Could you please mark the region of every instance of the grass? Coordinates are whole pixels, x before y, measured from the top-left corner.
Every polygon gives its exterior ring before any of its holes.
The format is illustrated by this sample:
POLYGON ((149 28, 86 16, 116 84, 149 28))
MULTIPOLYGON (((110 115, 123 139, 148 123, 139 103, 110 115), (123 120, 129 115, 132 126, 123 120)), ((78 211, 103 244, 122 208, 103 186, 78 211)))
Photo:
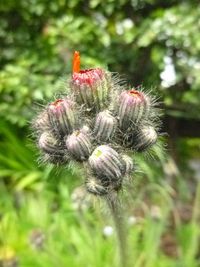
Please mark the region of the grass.
MULTIPOLYGON (((2 188, 1 193, 0 248, 0 260, 16 258, 19 262, 19 266, 23 267, 34 266, 42 267, 61 266, 59 267, 70 266, 74 267, 83 266, 93 267, 110 266, 118 266, 116 253, 117 249, 115 235, 107 236, 103 235, 103 230, 106 225, 112 225, 112 222, 105 207, 97 201, 95 205, 91 202, 87 208, 78 210, 74 208, 74 202, 71 197, 71 193, 65 183, 61 183, 57 193, 48 191, 37 193, 19 193, 18 197, 21 197, 17 209, 15 203, 16 199, 8 194, 2 188), (37 248, 33 241, 30 243, 30 238, 34 231, 44 235, 45 237, 42 246, 37 248)), ((131 266, 138 267, 199 267, 199 260, 197 256, 199 236, 198 216, 200 199, 200 185, 198 185, 194 202, 191 218, 187 223, 180 221, 174 225, 169 223, 172 212, 177 212, 169 193, 160 188, 153 187, 147 190, 152 198, 159 200, 156 207, 151 198, 151 203, 146 204, 142 198, 136 201, 132 211, 127 211, 125 216, 135 216, 135 222, 129 225, 128 231, 129 254, 131 266), (157 212, 153 212, 153 208, 157 208, 157 212), (172 252, 168 251, 171 245, 172 252), (168 240, 164 239, 168 236, 168 240), (141 214, 137 215, 139 211, 141 214)))
MULTIPOLYGON (((98 199, 93 199, 79 189, 74 194, 74 189, 82 184, 79 171, 71 172, 67 169, 60 171, 49 166, 38 166, 35 153, 30 146, 25 146, 23 138, 14 136, 11 130, 5 127, 1 127, 1 134, 0 151, 4 151, 0 156, 0 262, 0 266, 14 266, 18 263, 18 267, 64 267, 68 266, 75 267, 83 266, 92 267, 119 267, 119 261, 115 230, 111 236, 106 236, 103 229, 107 226, 114 226, 106 204, 98 199)), ((137 163, 143 171, 143 174, 139 173, 133 178, 132 185, 127 187, 121 194, 121 203, 123 203, 125 212, 124 219, 127 223, 128 252, 130 267, 200 267, 199 243, 200 237, 199 221, 200 215, 200 185, 192 180, 194 191, 190 191, 191 179, 185 179, 188 174, 175 176, 172 181, 163 172, 165 161, 161 152, 157 150, 157 160, 136 158, 137 163)))

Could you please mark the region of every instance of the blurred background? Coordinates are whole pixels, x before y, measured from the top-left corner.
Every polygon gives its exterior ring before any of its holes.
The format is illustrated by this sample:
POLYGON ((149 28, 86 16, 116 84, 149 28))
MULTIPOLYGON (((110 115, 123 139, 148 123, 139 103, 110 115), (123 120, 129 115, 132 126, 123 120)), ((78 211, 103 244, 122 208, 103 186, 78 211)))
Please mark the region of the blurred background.
POLYGON ((56 0, 52 1, 42 0, 2 0, 0 4, 0 39, 1 43, 0 76, 0 267, 35 267, 72 266, 103 267, 117 266, 117 250, 112 221, 105 207, 99 200, 95 201, 85 193, 80 170, 75 167, 60 169, 38 163, 38 152, 31 138, 30 122, 35 115, 39 106, 52 101, 59 92, 64 79, 71 73, 71 63, 74 50, 80 50, 83 68, 100 66, 114 72, 118 72, 134 87, 142 85, 159 95, 163 110, 163 131, 169 134, 162 139, 165 148, 155 147, 154 151, 155 157, 151 158, 138 155, 134 158, 141 171, 133 177, 133 184, 122 195, 122 202, 126 211, 125 218, 128 224, 128 232, 131 262, 133 267, 196 267, 200 266, 200 72, 200 5, 198 0, 171 0, 167 1, 157 0, 106 0, 56 0))

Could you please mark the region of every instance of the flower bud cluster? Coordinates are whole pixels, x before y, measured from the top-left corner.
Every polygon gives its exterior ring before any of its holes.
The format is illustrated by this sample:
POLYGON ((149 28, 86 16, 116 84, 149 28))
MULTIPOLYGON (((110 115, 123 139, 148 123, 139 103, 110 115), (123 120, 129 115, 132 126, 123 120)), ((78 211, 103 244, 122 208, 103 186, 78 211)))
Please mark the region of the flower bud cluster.
POLYGON ((87 175, 85 183, 87 191, 98 196, 107 195, 110 191, 119 191, 123 184, 124 177, 129 176, 133 173, 134 169, 133 159, 128 155, 132 151, 136 151, 141 152, 146 150, 156 143, 158 136, 158 123, 158 119, 159 113, 155 106, 155 100, 148 94, 140 90, 125 88, 116 79, 111 73, 103 69, 99 68, 80 70, 80 57, 78 52, 74 52, 73 73, 67 84, 70 94, 51 103, 38 115, 33 124, 37 138, 38 147, 41 151, 45 161, 55 164, 67 164, 71 161, 76 161, 83 165, 86 171, 87 175))

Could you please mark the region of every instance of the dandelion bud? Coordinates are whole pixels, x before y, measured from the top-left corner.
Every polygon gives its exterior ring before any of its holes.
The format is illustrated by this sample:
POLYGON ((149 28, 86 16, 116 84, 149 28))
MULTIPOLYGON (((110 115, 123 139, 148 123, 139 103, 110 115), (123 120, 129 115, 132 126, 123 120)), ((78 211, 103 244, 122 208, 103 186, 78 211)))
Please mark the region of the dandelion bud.
POLYGON ((116 128, 117 122, 115 118, 110 114, 108 110, 106 110, 101 112, 97 115, 95 124, 94 129, 94 135, 98 140, 103 141, 108 141, 113 135, 116 128))
POLYGON ((39 138, 38 143, 39 148, 44 152, 50 154, 59 155, 63 155, 65 152, 65 148, 64 150, 60 143, 57 139, 51 132, 46 131, 42 133, 39 138))
POLYGON ((110 147, 106 145, 101 145, 96 148, 93 152, 89 158, 89 164, 91 168, 97 177, 99 177, 101 180, 105 178, 106 179, 116 181, 121 180, 124 170, 124 165, 122 160, 120 156, 115 150, 110 147))
POLYGON ((135 90, 128 90, 130 91, 126 91, 122 92, 119 98, 120 105, 119 108, 119 120, 120 128, 124 130, 128 129, 130 127, 141 120, 143 118, 147 116, 148 116, 150 105, 150 101, 148 97, 143 93, 135 90))
POLYGON ((107 194, 108 193, 108 189, 107 186, 103 185, 101 181, 98 179, 94 177, 89 177, 89 178, 85 180, 87 181, 85 183, 87 191, 92 194, 102 196, 107 194))
POLYGON ((133 171, 134 167, 133 161, 132 158, 126 155, 122 155, 122 158, 124 162, 125 166, 125 175, 127 175, 131 173, 133 171))
POLYGON ((82 161, 87 160, 91 152, 92 147, 89 136, 87 135, 83 132, 79 130, 77 130, 67 137, 66 141, 66 145, 69 152, 78 160, 82 161))
POLYGON ((68 99, 59 99, 52 103, 48 106, 48 115, 50 124, 53 128, 52 130, 57 134, 60 136, 64 136, 71 133, 74 130, 76 122, 75 117, 74 104, 76 104, 72 101, 68 99))
POLYGON ((139 151, 143 151, 147 149, 152 146, 152 145, 156 143, 158 136, 156 130, 151 126, 142 126, 138 131, 137 135, 134 142, 134 148, 139 151))

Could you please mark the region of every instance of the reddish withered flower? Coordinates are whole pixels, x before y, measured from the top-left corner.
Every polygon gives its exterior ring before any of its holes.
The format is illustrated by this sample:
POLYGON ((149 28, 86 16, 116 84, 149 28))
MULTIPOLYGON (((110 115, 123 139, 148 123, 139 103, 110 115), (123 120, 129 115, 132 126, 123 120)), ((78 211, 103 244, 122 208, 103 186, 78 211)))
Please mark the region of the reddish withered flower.
POLYGON ((83 104, 87 109, 92 110, 98 110, 105 106, 107 104, 109 95, 110 87, 109 83, 108 82, 109 78, 109 74, 104 70, 100 68, 88 69, 84 70, 80 70, 80 56, 77 50, 74 54, 73 65, 73 72, 71 82, 70 81, 72 91, 75 96, 76 100, 79 104, 83 104))

